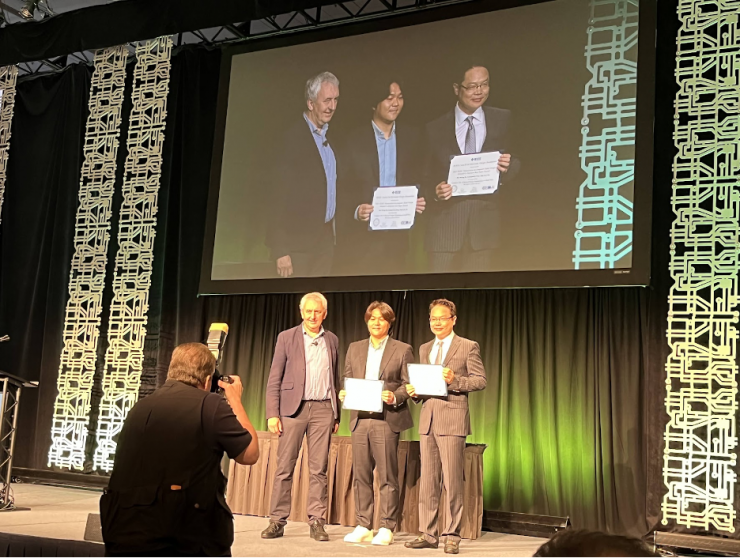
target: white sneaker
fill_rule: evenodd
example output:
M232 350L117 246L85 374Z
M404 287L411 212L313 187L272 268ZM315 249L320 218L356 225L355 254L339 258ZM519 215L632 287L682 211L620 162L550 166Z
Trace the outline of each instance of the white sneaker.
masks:
M372 539L372 545L388 545L392 544L393 540L393 532L386 528L380 528L377 535Z
M354 543L358 543L369 542L373 540L373 531L369 530L366 528L358 525L353 532L347 534L344 538L344 542Z

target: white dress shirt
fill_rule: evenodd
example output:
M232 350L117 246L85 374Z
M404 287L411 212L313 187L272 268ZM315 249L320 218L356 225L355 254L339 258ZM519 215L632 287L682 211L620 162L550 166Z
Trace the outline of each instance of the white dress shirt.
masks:
M457 104L455 107L455 126L457 142L461 153L465 153L465 141L469 126L467 121L468 115L461 110ZM472 115L476 138L476 153L481 151L486 138L486 125L483 107L479 107Z
M441 363L444 363L451 344L452 340L454 336L454 330L447 337L442 340L442 356ZM439 344L440 340L435 337L433 346L430 352L429 357L429 363L433 365L436 361L439 348Z

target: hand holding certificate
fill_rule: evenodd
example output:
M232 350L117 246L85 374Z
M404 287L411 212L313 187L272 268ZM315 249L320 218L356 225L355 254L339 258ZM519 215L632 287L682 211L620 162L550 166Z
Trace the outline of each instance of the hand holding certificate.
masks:
M384 382L380 380L370 380L354 378L345 378L344 389L346 393L343 403L343 408L357 411L378 412L382 412L383 408L382 394Z
M498 162L501 152L489 152L454 156L451 162L447 181L452 187L452 196L478 195L494 193L498 188L500 173L498 169Z
M408 364L409 383L415 388L416 395L425 396L441 396L443 397L448 395L447 383L445 382L443 373L444 367L440 365Z
M369 220L369 230L397 230L410 229L414 223L418 193L418 186L395 186L393 187L380 187L375 190L372 205L374 209Z

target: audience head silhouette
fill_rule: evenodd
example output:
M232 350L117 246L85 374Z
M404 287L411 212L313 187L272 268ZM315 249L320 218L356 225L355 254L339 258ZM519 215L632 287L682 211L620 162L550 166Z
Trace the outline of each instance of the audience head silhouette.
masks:
M547 542L542 545L533 556L538 557L624 557L657 556L642 540L629 537L608 534L596 531L566 529L557 533Z

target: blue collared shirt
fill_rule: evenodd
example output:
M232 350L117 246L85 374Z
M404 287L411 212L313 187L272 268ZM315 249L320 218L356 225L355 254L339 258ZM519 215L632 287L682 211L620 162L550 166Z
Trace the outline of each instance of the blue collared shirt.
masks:
M365 374L365 379L374 380L378 380L381 372L380 368L383 356L388 340L388 336L386 336L380 343L377 349L373 344L372 339L369 340L368 353Z
M327 188L327 202L325 218L326 223L330 222L334 218L336 209L336 181L337 177L336 164L336 159L333 151L326 138L326 134L328 129L328 123L319 129L310 121L304 112L304 117L311 131L322 161L325 173Z
M396 186L396 176L397 156L395 123L393 123L390 136L386 139L384 134L373 121L371 121L374 131L378 155L379 165L379 187L390 186Z
M303 397L304 400L320 400L330 399L331 379L331 373L329 353L325 338L325 331L323 326L316 337L311 337L303 326L303 337L305 353L306 374L306 378Z

